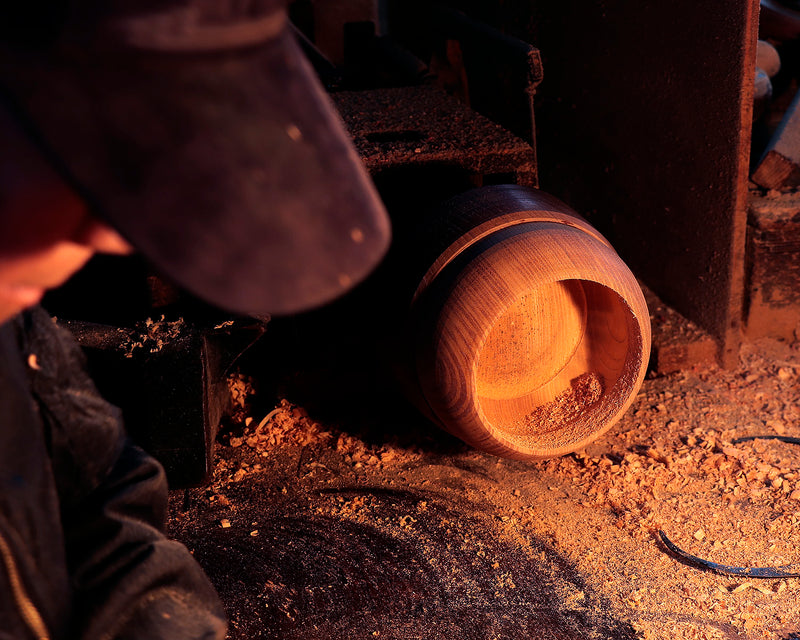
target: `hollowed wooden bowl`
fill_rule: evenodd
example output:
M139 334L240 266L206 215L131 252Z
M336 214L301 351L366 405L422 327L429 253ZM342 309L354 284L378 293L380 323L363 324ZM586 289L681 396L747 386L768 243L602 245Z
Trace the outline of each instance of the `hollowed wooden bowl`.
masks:
M650 347L649 316L644 298L634 276L606 240L565 204L538 190L517 186L483 187L448 202L435 235L444 247L422 279L412 303L412 338L416 371L425 411L446 429L475 447L506 457L542 459L580 449L611 427L624 414L638 391L646 371Z

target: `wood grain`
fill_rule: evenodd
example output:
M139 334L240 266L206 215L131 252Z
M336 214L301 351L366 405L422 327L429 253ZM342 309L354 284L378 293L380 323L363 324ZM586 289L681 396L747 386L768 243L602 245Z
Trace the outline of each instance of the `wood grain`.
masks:
M646 370L650 346L649 318L644 298L635 278L606 241L564 204L531 188L505 186L477 189L445 207L450 229L462 227L462 235L451 241L423 278L412 307L417 375L431 413L446 429L472 445L500 455L519 458L546 458L584 447L620 418L637 392ZM547 203L547 210L520 209L519 205ZM480 203L491 203L481 221Z
M786 189L800 186L800 93L792 102L752 176L752 180L757 184L768 189Z

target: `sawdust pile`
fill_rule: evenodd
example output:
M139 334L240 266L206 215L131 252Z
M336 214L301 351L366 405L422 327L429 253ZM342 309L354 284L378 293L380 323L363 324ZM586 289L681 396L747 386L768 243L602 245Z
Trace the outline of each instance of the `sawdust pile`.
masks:
M231 437L229 441L230 446L237 447L243 444L260 453L263 457L267 457L272 449L283 446L305 446L323 444L333 438L333 434L327 430L319 423L311 419L305 410L292 404L284 399L279 405L256 424L251 417L246 418L243 436L239 437Z
M632 559L641 558L635 569L616 550L600 551L582 536L580 524L575 535L558 538L591 574L606 577L622 564L628 582L617 587L618 600L645 638L672 637L657 626L658 612L682 610L694 618L680 637L732 637L740 632L754 638L793 638L800 629L800 613L795 594L800 584L796 578L761 580L711 574L679 564L669 567L665 560L675 562L658 543L656 532L663 529L679 546L697 556L721 564L748 567L780 567L799 572L798 532L800 523L800 445L767 439L739 440L745 438L800 435L800 359L797 346L766 342L743 347L741 368L733 373L712 369L647 380L632 410L610 434L583 452L541 463L548 481L558 485L577 510L608 516L608 524L621 533Z
M444 576L439 587L455 597L468 584L475 606L514 607L532 597L531 568L546 569L554 585L553 611L564 619L583 619L585 637L661 639L738 638L780 640L800 637L800 578L766 579L720 575L681 563L658 540L659 529L689 553L717 563L744 567L785 566L800 570L800 444L744 437L764 436L800 437L800 344L765 342L743 348L741 366L733 372L710 368L647 378L631 409L611 431L581 452L540 463L503 460L468 448L453 448L451 440L417 446L400 443L388 427L383 441L369 440L338 425L317 422L303 409L283 399L264 416L245 415L238 431L223 434L213 484L201 491L196 514L180 521L184 539L206 540L195 520L232 536L238 532L262 555L261 545L285 539L291 548L292 536L276 526L276 539L268 541L263 512L291 510L290 520L321 518L332 531L341 523L351 523L414 546L416 560L426 572ZM253 621L248 592L230 595L235 628L250 639L258 628L287 630ZM303 597L285 592L280 606L302 622ZM428 637L388 626L382 635L398 639ZM559 579L565 565L573 567L581 581ZM357 564L377 553L367 547L354 551ZM628 636L606 623L610 617L631 630ZM247 385L239 384L239 399L248 396Z
M227 444L235 448L244 445L263 458L267 458L277 449L288 447L318 449L330 447L340 455L345 463L357 470L369 465L379 466L399 460L403 461L416 460L422 456L422 451L417 447L401 446L397 439L375 444L366 443L358 437L329 425L324 425L310 416L306 410L282 398L276 407L257 422L247 413L250 409L250 399L255 394L251 378L237 373L228 380L235 409L235 414L245 426L241 436L227 434Z
M570 387L558 395L553 401L536 408L523 419L525 433L545 434L561 429L577 419L594 404L600 400L603 392L602 381L598 375L592 372L587 372L577 377L570 382Z

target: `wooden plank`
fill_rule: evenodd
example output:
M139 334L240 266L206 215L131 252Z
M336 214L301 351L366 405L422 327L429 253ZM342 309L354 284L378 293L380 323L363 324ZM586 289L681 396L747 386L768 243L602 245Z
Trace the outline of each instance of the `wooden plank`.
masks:
M764 196L752 195L749 211L748 256L748 303L746 317L746 335L752 339L768 336L788 340L796 339L800 326L800 226L800 195L795 193L777 194L773 193Z
M646 286L641 286L649 309L652 334L652 343L650 369L660 374L667 374L699 367L708 367L718 360L718 347L714 339L705 331L673 309L667 306Z
M787 110L781 123L773 136L752 177L753 182L765 188L777 190L800 186L800 92L798 92Z

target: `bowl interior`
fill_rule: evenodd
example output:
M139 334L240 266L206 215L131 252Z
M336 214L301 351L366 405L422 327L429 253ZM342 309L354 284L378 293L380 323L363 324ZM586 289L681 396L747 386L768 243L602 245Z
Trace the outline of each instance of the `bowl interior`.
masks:
M642 336L631 309L621 296L609 288L594 282L582 280L565 280L542 286L524 294L502 314L491 328L477 355L474 379L477 401L489 427L519 447L538 449L558 449L579 442L606 425L606 419L618 411L631 395L639 373Z

